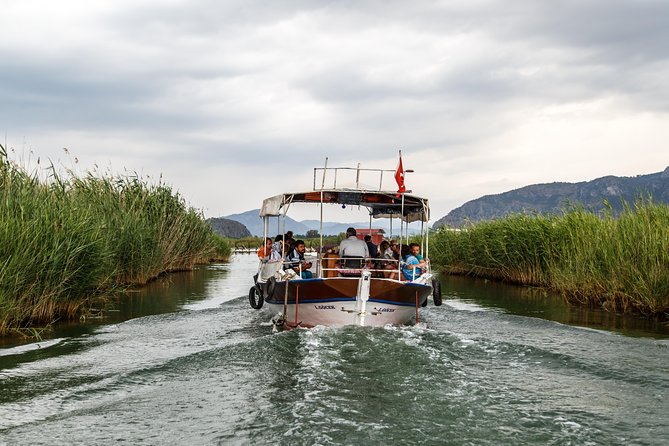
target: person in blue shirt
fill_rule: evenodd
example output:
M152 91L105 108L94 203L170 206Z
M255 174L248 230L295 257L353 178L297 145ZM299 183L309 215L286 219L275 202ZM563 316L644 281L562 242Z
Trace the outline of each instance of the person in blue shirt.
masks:
M409 252L405 258L402 268L403 275L406 280L413 281L422 275L423 271L425 268L426 263L420 252L420 246L415 243L409 244Z

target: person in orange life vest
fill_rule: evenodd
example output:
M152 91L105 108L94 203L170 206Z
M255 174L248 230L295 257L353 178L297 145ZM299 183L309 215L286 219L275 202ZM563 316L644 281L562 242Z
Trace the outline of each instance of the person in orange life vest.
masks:
M268 237L265 240L265 244L258 249L257 254L260 260L263 260L269 257L271 253L272 239Z

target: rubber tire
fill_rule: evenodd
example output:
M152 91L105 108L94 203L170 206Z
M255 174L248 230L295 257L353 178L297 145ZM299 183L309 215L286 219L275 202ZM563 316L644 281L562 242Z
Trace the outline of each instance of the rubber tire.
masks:
M433 295L433 301L435 306L441 306L442 304L441 284L439 280L435 279L432 279Z
M265 284L263 296L265 300L271 298L274 293L274 291L276 283L276 278L274 277L270 277Z
M257 309L261 309L263 305L264 301L263 296L257 292L257 290L255 286L254 286L250 288L249 293L249 302L252 308Z

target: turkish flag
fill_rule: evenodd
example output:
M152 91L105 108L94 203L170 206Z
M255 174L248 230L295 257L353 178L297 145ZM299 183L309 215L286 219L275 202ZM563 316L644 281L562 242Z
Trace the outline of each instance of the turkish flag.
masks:
M405 175L402 162L401 154L400 152L399 163L397 169L395 173L395 179L398 185L397 197L398 197L407 190L404 183L404 179Z

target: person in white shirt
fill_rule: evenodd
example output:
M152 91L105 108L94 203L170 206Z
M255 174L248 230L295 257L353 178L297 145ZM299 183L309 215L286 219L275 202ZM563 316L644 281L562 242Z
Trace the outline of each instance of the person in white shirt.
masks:
M339 246L339 255L342 259L342 266L361 268L365 261L353 261L355 262L344 260L347 258L352 258L365 259L369 258L369 252L367 244L363 240L356 238L356 230L350 226L346 232L347 238L342 241Z

